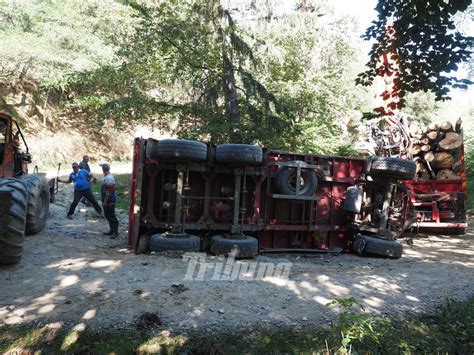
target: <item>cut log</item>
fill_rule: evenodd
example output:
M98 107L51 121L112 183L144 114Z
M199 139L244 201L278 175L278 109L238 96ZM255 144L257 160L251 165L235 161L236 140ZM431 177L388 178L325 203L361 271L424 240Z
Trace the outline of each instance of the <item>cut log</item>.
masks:
M459 117L455 124L455 132L460 133L461 133L462 120L461 117Z
M421 143L420 140L421 139L417 139L412 137L411 140L412 144L417 145L419 145Z
M423 157L426 162L431 163L434 159L434 155L432 151L431 151L424 153L424 157Z
M458 133L452 132L448 132L444 138L439 142L438 146L439 150L444 151L451 151L460 148L462 144L462 136Z
M425 138L420 139L420 143L424 145L425 145L429 144L430 140L428 137L423 137ZM431 131L430 133L432 133Z
M430 151L431 149L431 145L427 144L426 145L422 145L421 147L421 151L425 153Z
M428 171L426 171L422 173L419 180L423 181L430 180L430 175Z
M438 136L438 132L436 131L431 131L427 133L427 138L432 141L436 140Z
M443 121L439 126L440 129L445 132L449 132L453 131L453 127L451 123L448 121Z
M451 170L449 169L442 169L444 170L440 170L436 175L436 180L457 180L461 178Z
M423 173L427 171L426 166L422 163L424 162L418 161L416 163L416 173L419 174Z
M414 145L412 148L412 154L415 155L419 154L421 151L421 146L419 145Z
M450 169L454 162L454 158L453 157L450 153L446 152L440 152L434 154L434 158L431 164L434 168L439 170L444 169Z
M453 164L451 169L452 169L454 173L459 174L461 173L463 167L463 163L460 159Z
M438 129L438 124L432 122L432 124L431 122L428 126L428 131L437 131Z

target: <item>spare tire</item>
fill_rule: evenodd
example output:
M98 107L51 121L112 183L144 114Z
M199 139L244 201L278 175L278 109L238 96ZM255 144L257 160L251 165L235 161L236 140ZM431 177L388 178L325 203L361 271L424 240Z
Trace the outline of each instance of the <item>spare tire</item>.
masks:
M26 182L28 191L28 203L26 225L26 234L35 234L40 232L45 227L49 212L50 198L50 187L48 181L44 176L34 174L22 176L22 179Z
M355 239L353 245L353 250L356 254L361 256L368 255L378 256L388 258L397 259L401 257L403 250L403 246L399 243L395 241L382 239L370 236L363 235L359 234Z
M236 164L251 165L257 165L261 163L263 154L261 147L255 145L239 144L223 144L216 147L216 161L220 163Z
M370 168L370 175L375 179L383 179L392 178L402 180L410 180L415 177L416 169L416 164L412 161L399 158L395 157L373 157Z
M278 192L282 194L289 195L296 195L296 186L297 168L295 167L282 166L278 170L275 175L274 180L275 187ZM317 176L314 170L306 168L301 168L300 185L299 192L298 196L312 196L315 194L318 184ZM292 161L296 163L300 161Z
M187 234L182 234L165 233L161 234L155 234L151 236L150 241L150 250L156 252L171 251L194 252L198 252L200 249L200 239L198 236Z
M257 255L258 251L258 241L256 238L249 236L241 236L219 235L214 235L211 240L211 246L210 250L212 254L219 255L223 255L227 256L232 253L234 253L235 258L253 258Z
M158 160L162 159L167 160L196 161L205 161L207 157L207 144L200 142L191 140L177 139L166 139L158 141L153 139L148 139L146 147L146 157L150 159L154 159Z
M23 248L22 246L25 235L26 216L27 206L27 187L25 182L20 179L7 179L0 179L0 192L6 192L11 194L11 202L9 206L2 205L4 206L8 212L7 222L5 230L0 232L0 264L7 264L16 263L20 261L22 254ZM0 204L4 203L6 202L0 200Z

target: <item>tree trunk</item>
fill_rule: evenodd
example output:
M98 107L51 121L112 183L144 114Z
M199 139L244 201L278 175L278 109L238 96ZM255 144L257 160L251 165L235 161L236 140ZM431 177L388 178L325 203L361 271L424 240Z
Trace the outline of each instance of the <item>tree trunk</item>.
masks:
M240 114L234 69L233 62L233 53L231 40L229 19L224 12L221 18L222 53L223 67L223 88L225 100L225 111L227 120L233 125L239 126L240 122ZM242 143L242 138L241 133L233 127L233 131L231 134L231 139L233 143Z

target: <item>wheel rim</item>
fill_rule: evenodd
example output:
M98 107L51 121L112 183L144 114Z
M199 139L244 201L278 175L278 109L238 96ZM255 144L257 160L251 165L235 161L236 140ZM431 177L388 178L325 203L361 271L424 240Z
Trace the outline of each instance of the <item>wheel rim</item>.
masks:
M288 177L287 182L287 184L290 190L296 194L297 180L297 172L293 170L292 170ZM303 194L308 190L309 186L306 175L303 171L300 176L300 181L299 194Z

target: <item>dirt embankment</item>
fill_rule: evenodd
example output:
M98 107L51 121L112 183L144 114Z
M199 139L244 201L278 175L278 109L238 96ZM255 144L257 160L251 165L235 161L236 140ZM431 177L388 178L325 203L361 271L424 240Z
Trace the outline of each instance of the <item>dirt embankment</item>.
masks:
M297 255L258 256L255 262L276 265L284 263L290 267L288 278L276 276L266 276L257 280L238 277L231 281L225 281L223 277L215 277L215 269L224 262L214 257L206 256L208 271L199 276L198 268L189 278L189 263L180 258L172 258L156 255L135 255L127 249L127 214L120 212L120 240L111 240L101 234L107 229L106 222L95 215L92 210L81 207L72 221L65 218L67 205L72 192L65 189L59 205L52 205L47 228L38 235L26 238L21 264L0 268L0 324L52 323L55 327L101 329L136 327L135 321L144 314L156 315L155 327L178 332L194 329L205 332L228 329L244 329L267 327L328 325L337 317L336 310L325 306L331 299L353 297L363 304L367 312L378 314L394 314L419 312L443 303L446 297L463 299L474 293L474 232L472 227L465 236L423 236L415 239L413 246L405 245L405 255L399 260L363 258L348 254L336 256L322 255L303 256Z

